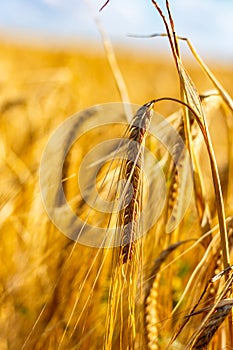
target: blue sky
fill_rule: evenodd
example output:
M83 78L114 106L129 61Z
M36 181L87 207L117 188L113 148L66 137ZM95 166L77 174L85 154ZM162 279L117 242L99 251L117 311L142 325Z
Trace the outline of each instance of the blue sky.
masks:
M10 33L12 37L20 35L31 39L34 35L61 44L72 40L77 42L82 39L100 40L96 26L93 20L93 13L98 16L112 40L118 43L120 42L126 46L139 44L141 48L152 48L157 49L164 46L165 39L136 39L127 37L127 33L146 34L164 32L164 27L161 19L150 1L140 0L112 0L99 15L98 10L105 0L9 0L0 2L0 31L5 34ZM170 0L172 10L178 34L189 37L201 56L210 58L214 56L218 59L233 61L233 42L232 38L233 28L233 0ZM164 10L164 0L157 1Z

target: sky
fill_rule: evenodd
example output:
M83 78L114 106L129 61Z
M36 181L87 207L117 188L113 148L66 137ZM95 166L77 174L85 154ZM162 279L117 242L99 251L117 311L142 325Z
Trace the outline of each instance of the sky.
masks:
M82 41L93 43L93 41L100 41L100 36L93 18L95 15L104 27L105 31L114 43L120 43L125 46L137 46L142 49L147 48L164 49L165 38L148 39L130 38L128 34L144 35L165 32L163 23L152 3L148 0L111 0L100 14L99 10L106 0L8 0L0 2L0 32L2 36L11 34L11 38L20 36L30 40L35 36L45 41L62 45L71 41L77 42ZM233 0L169 0L174 19L177 34L188 37L202 57L221 59L225 61L233 61ZM157 0L165 13L165 0Z

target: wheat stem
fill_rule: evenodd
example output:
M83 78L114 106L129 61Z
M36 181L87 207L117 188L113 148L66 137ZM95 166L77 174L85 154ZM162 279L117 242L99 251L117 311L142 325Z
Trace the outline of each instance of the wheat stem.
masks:
M230 261L228 240L226 226L224 205L221 187L219 175L215 156L211 140L207 126L202 119L192 107L188 104L178 99L169 97L164 97L155 100L155 104L161 101L169 101L167 100L173 101L177 103L182 104L190 110L194 116L200 128L204 138L206 145L209 157L211 168L216 198L216 205L219 223L220 232L222 249L223 255L223 265L226 270L230 265Z

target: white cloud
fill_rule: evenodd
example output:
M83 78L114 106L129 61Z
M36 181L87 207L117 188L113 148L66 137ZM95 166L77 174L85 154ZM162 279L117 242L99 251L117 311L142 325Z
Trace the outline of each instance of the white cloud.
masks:
M46 5L53 7L66 7L67 9L67 5L69 4L69 1L61 0L39 0Z

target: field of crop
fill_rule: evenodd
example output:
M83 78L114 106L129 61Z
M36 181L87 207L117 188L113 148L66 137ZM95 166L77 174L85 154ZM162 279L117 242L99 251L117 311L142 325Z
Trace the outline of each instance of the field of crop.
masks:
M121 123L121 114L116 107L116 115L104 115L105 106L100 114L80 112L96 105L122 101L106 53L96 48L67 49L66 51L37 48L33 46L0 43L0 99L1 127L0 128L1 212L0 213L1 236L0 236L1 268L0 268L1 307L0 307L0 350L72 350L75 349L233 349L233 332L231 309L233 305L231 288L233 278L229 257L233 245L233 103L225 97L223 90L216 88L193 57L182 61L198 91L188 84L188 77L180 67L180 77L169 51L166 57L118 48L115 52L131 103L138 105L138 108L150 101L168 96L182 101L190 107L184 109L178 101L166 100L145 107L133 120L125 134L125 126L115 124L90 130L91 117L97 124L116 122L118 115ZM62 156L56 153L47 158L42 174L45 178L48 171L48 197L50 188L57 187L59 171L54 160L56 155L62 170L64 194L77 217L97 227L120 227L115 233L122 235L121 246L115 248L92 247L72 241L55 227L47 214L42 201L39 177L42 156L49 139L59 125L79 111L80 122L69 132L83 135L70 146L63 165ZM126 157L132 156L128 162L124 160L109 162L107 154L109 152L117 159L117 148L104 149L100 156L97 151L96 163L106 160L105 164L100 163L95 185L90 184L87 196L92 197L92 190L98 186L98 194L107 201L127 198L128 184L132 182L131 197L116 213L104 213L90 208L82 197L78 184L77 174L84 155L106 140L124 137L142 145L135 150L131 144L124 149ZM146 128L141 130L137 123L139 117L145 121L151 117L151 130L156 130L158 118L151 117L152 107L172 123L172 128L191 151L192 168L189 168L184 148L176 141L170 141L169 129L161 131L167 142L173 149L167 150ZM221 62L208 62L216 78L232 96L233 66L222 65ZM154 222L143 236L133 240L132 236L140 234L141 222L145 225L154 212L153 208L162 207ZM60 209L60 221L72 225L56 195L56 189L51 189L51 200ZM208 133L203 122L197 95L199 94L208 124L215 156L213 154ZM67 139L56 139L56 146L60 151ZM144 155L143 145L154 155L155 161ZM218 187L218 174L216 173L216 159L222 188L222 197ZM168 222L177 221L178 226L171 224L170 232L166 231ZM88 168L81 175L91 180ZM146 166L146 176L143 175L141 168L144 161ZM131 218L133 228L124 228ZM164 182L161 184L161 173L157 171L159 167L164 175ZM117 179L125 180L125 184L117 186ZM187 193L190 187L194 190L187 199ZM204 95L207 91L215 89L215 93ZM160 199L161 185L166 184ZM183 219L182 213L187 202L187 208ZM148 215L141 214L145 206ZM156 39L151 41L151 45L156 45ZM184 169L189 168L189 174Z

